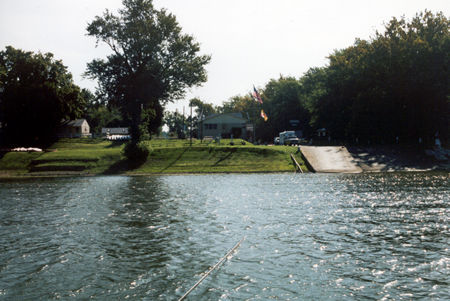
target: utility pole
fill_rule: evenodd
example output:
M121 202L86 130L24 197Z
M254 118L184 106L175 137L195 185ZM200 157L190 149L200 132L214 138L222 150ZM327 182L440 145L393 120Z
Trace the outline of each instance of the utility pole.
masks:
M182 120L183 130L183 137L184 135L183 139L186 139L186 132L185 117L185 106L183 106L183 116Z
M190 104L190 118L191 118L190 122L191 120L190 124L191 122L190 127L190 145L192 148L192 129L193 125L192 112L192 104Z

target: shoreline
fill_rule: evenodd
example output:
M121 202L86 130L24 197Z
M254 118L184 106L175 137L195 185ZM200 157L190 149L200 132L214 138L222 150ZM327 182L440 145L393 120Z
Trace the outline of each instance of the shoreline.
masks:
M123 144L116 144L106 141L90 141L83 139L61 139L51 147L58 151L38 153L34 152L9 152L1 154L0 159L0 179L29 179L57 177L83 177L120 175L125 176L178 175L229 174L295 173L296 169L292 161L292 155L300 162L303 172L341 173L407 172L450 171L450 149L419 149L400 145L378 146L280 146L243 145L229 146L227 142L220 145L212 143L205 145L197 141L195 146L186 146L184 140L168 141L147 141L152 151L145 162L138 166L126 161L122 155Z
M117 176L139 177L158 176L168 176L191 175L195 176L200 175L233 175L256 174L299 174L301 173L290 171L270 171L232 172L234 171L224 172L186 172L164 173L128 173L106 174L101 173L97 174L93 173L63 173L61 172L53 174L11 174L7 175L0 172L0 180L17 179L22 179L57 178L84 177ZM400 173L415 173L450 172L450 169L446 168L415 169L413 168L400 168L388 170L382 170L366 169L362 168L363 171L355 174L369 174ZM354 174L356 173L338 172L328 172L308 172L304 174Z

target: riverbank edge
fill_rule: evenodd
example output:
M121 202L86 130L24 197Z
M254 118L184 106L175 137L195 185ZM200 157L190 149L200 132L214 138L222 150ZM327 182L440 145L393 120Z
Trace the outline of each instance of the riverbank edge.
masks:
M295 172L296 168L291 158L292 153L302 165L304 173L308 171L302 161L296 147L288 146L275 146L255 145L241 140L223 141L221 143L193 141L193 145L182 139L146 141L151 151L145 161L138 164L128 161L123 155L124 143L110 142L105 140L71 139L62 139L52 145L52 151L36 152L3 152L0 156L0 178L7 178L78 176L125 175L181 174L236 173L262 173Z
M74 173L65 172L32 174L30 173L4 173L0 170L0 180L16 179L21 180L45 178L64 178L77 177L120 176L140 177L143 176L169 176L192 175L228 175L233 174L237 175L252 174L278 174L299 173L294 171L251 171L247 172L243 171L235 172L237 171L222 172L224 171L216 172L179 172L157 173L134 173L130 172L109 174L101 173ZM365 169L359 174L382 173L395 173L424 172L450 172L450 168L437 167L435 168L426 168L421 169L411 168L401 168L389 170L381 170ZM347 173L332 172L334 174L345 174ZM326 174L330 172L318 172ZM316 172L305 172L311 174Z
M0 180L9 179L26 179L49 178L55 178L62 177L60 178L75 177L92 177L103 176L107 177L112 176L128 176L132 177L134 176L138 177L143 176L167 176L190 175L207 175L212 174L219 175L223 174L224 175L234 174L238 175L249 174L283 174L296 173L294 170L292 171L251 171L247 172L243 171L238 172L234 171L226 172L221 171L219 172L179 172L157 173L118 173L114 174L96 173L66 173L60 172L52 174L51 173L41 174L32 174L28 173L22 174L5 174L0 171Z
M357 146L347 146L348 150L353 158L348 159L361 168L359 173L384 172L418 172L441 171L450 171L449 156L450 150L442 149L446 156L444 161L426 155L426 151L420 151L406 147L380 146L365 147ZM290 169L283 168L280 170L273 168L276 166L265 165L266 161L262 161L260 168L250 170L246 171L246 166L251 166L251 161L245 161L237 168L231 165L228 171L226 166L220 170L208 170L205 165L204 170L198 171L195 166L178 171L147 171L139 170L133 171L134 168L130 166L118 157L108 163L108 168L120 162L125 163L125 167L109 169L100 171L78 170L50 170L34 171L30 169L25 162L19 162L23 165L14 168L0 169L0 179L50 178L51 177L108 176L115 175L130 176L173 175L184 175L191 174L195 175L212 174L217 174L288 173L295 172L295 166ZM310 164L305 158L303 153L298 149L292 148L289 152L283 151L286 155L294 153L295 157L301 159L304 172L314 172L314 168ZM265 157L267 154L267 150L276 150L280 146L259 146L255 146L255 154ZM71 150L75 149L80 146L80 142L71 142L64 146ZM239 153L240 148L225 146L222 150ZM179 148L183 154L183 149L190 149L184 146ZM190 162L195 162L197 158L189 158ZM213 147L207 149L220 150L220 148ZM117 148L114 152L118 154L121 152ZM336 170L332 173L346 173ZM50 153L58 154L56 149ZM62 160L71 160L64 156ZM157 157L161 160L168 160L161 158ZM92 154L91 150L87 155ZM324 173L330 173L325 170ZM110 149L111 145L107 145Z

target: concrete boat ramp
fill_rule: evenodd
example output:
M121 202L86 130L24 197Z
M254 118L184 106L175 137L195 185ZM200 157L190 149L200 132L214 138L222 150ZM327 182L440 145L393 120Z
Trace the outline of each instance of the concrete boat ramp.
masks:
M363 171L356 163L355 160L349 152L346 147L342 146L301 146L300 148L305 161L314 172L333 173L359 173Z

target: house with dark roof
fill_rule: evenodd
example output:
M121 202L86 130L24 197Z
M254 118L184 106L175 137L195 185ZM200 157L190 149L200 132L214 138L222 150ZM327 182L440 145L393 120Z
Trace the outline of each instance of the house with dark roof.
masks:
M247 118L243 117L242 113L225 113L223 114L213 114L206 117L199 122L199 138L202 139L205 137L210 137L214 138L218 137L223 138L241 138L247 140L251 139L253 136L253 126Z
M92 136L90 132L90 127L86 119L77 119L75 120L67 121L63 121L61 124L59 129L57 135L60 138L71 138L90 137Z
M115 128L102 128L102 137L104 137L109 140L127 140L131 139L131 137L129 133L129 129L126 127L117 127Z
M108 136L109 135L129 135L129 128L127 127L116 127L114 128L102 128L101 132L104 137Z

